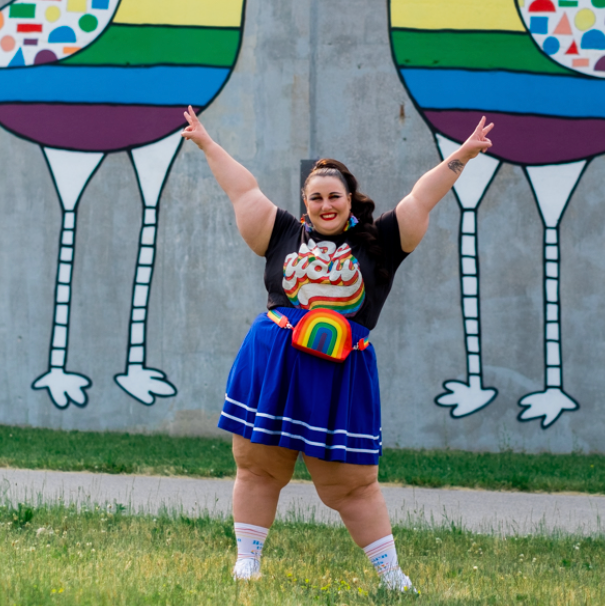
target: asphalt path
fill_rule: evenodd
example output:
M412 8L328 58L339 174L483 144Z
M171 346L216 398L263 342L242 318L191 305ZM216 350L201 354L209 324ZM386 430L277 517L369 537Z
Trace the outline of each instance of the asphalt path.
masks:
M433 489L383 485L382 489L393 522L414 526L428 524L432 526L455 525L475 532L498 533L507 535L546 532L576 533L586 535L605 534L605 496L560 493L543 494L456 489ZM233 479L197 479L174 477L119 475L30 470L0 469L0 502L14 504L24 501L33 504L62 502L68 504L123 505L129 512L154 514L163 511L194 516L208 514L219 517L230 515ZM282 492L278 509L278 518L333 523L340 523L338 515L321 503L312 484L307 482L292 482Z

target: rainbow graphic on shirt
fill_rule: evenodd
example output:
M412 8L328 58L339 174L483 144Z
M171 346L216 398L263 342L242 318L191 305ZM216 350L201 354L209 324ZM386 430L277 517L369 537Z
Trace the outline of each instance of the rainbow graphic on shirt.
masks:
M305 350L312 350L313 354L326 359L342 361L347 357L351 350L352 343L350 326L347 320L339 313L326 309L321 309L305 315L297 324L292 337L292 343L295 348Z
M358 260L354 257L349 244L344 244L337 248L335 243L327 241L316 243L311 238L307 244L303 243L298 252L287 255L284 262L282 287L294 307L310 310L317 309L331 309L346 317L356 315L365 300L365 287Z

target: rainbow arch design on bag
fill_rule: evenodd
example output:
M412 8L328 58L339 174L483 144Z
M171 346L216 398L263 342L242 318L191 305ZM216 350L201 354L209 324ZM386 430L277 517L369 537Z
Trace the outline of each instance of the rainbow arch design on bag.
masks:
M313 350L314 355L330 360L343 361L351 351L352 343L350 324L343 316L331 310L317 310L305 315L299 322L294 330L292 343L295 348L303 350Z

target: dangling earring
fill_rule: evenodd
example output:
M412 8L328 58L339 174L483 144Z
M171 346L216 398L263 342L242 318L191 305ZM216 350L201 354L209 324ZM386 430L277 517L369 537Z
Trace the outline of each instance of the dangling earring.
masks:
M313 226L309 219L307 214L303 214L300 219L300 223L304 225L305 227L306 232L308 233L312 232L313 228Z
M348 231L356 226L359 222L357 218L351 213L344 228L344 232Z

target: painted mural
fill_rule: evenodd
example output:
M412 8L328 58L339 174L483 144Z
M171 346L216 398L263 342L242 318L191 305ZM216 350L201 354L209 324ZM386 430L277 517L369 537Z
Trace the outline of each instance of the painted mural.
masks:
M393 58L402 81L434 136L441 155L445 157L470 133L482 115L498 124L498 136L488 154L469 166L453 189L462 212L459 232L460 275L467 372L467 381L447 380L443 385L446 391L435 398L437 405L449 407L452 418L460 418L481 411L497 397L497 389L484 385L482 370L479 262L477 251L477 210L502 161L522 166L531 186L543 223L543 259L535 261L543 263L544 321L544 390L521 397L519 421L540 420L542 429L552 426L563 413L578 410L579 404L564 388L564 381L561 325L559 229L566 209L590 159L605 152L605 105L601 102L605 91L605 1L597 0L467 0L452 11L448 0L390 0L389 7Z
M148 303L153 274L161 193L181 143L180 131L185 124L182 109L191 103L198 114L210 105L227 82L239 55L246 0L40 0L0 2L0 124L11 133L40 145L56 187L62 214L54 300L49 292L48 304L54 307L48 369L33 382L33 389L46 390L54 405L62 409L72 404L86 407L91 380L86 374L67 370L73 261L75 253L78 204L87 185L108 153L127 151L136 174L142 201L142 221L133 286L125 370L114 377L118 386L143 404L152 405L157 397L173 397L178 391L161 370L146 366Z

